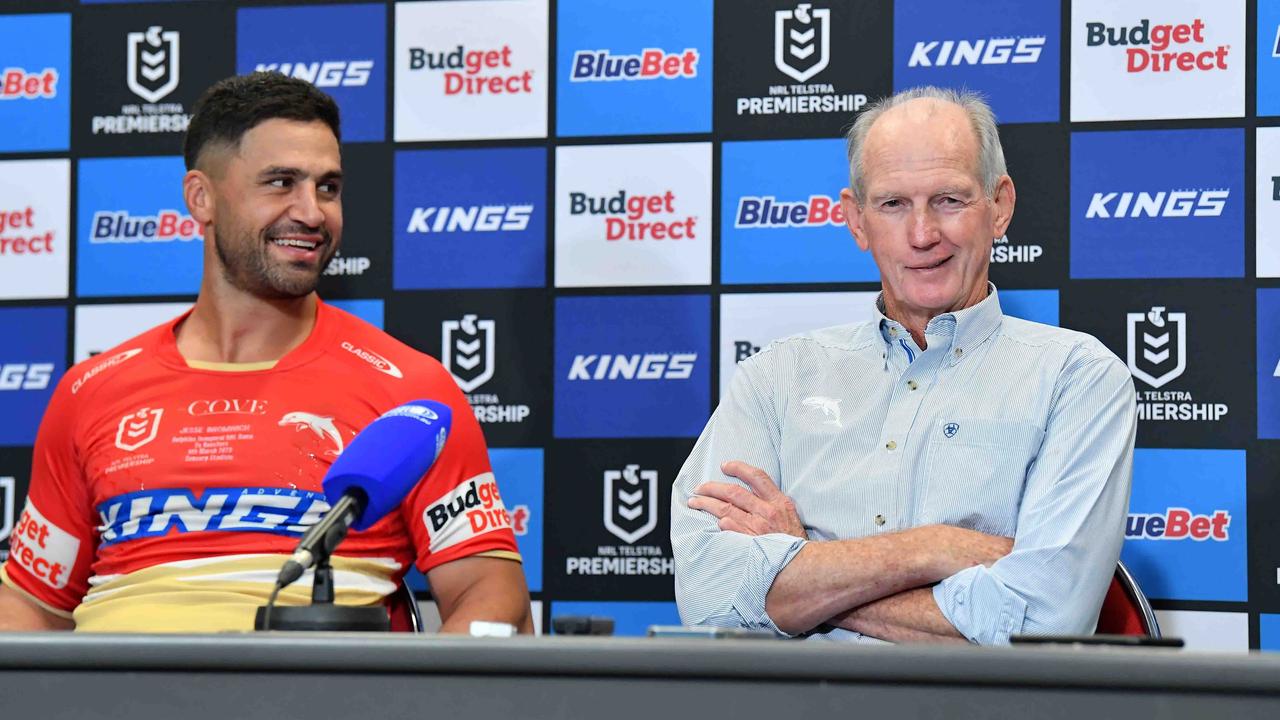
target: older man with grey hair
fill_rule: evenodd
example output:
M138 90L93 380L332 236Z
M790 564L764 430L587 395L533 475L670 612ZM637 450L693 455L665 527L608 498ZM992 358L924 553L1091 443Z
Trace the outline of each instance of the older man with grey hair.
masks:
M873 254L883 286L872 321L823 329L778 341L743 362L675 482L671 506L677 601L684 623L769 629L778 634L876 641L1005 643L1014 634L1080 634L1092 632L1120 551L1130 485L1136 418L1133 384L1123 363L1091 336L1005 316L987 273L992 242L1009 227L1016 197L991 109L975 94L925 87L886 97L859 116L848 135L851 186L840 194L847 223L859 248Z

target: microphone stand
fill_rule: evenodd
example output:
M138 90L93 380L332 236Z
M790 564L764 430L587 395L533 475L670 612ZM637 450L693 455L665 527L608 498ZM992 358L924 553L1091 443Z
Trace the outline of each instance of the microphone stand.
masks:
M384 606L347 606L334 604L334 582L330 555L345 534L345 528L335 526L325 536L324 541L317 550L313 577L312 604L296 606L275 606L275 591L267 605L258 607L255 619L255 630L314 631L362 631L385 632L390 631L390 619Z

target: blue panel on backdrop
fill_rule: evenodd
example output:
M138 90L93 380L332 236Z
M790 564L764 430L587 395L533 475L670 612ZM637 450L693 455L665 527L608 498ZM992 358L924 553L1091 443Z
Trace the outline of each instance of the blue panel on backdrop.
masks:
M614 636L645 636L649 625L681 625L676 603L672 602L593 602L573 601L571 602L552 602L551 607L551 619L561 616L604 616L614 619Z
M1280 115L1280 0L1258 0L1257 13L1257 115L1262 116Z
M561 297L556 300L555 326L554 435L561 438L697 437L709 416L710 340L710 298L704 295L682 296L594 297Z
M41 418L57 384L66 369L67 310L62 307L41 308L0 308L0 397L0 446L28 446L33 444Z
M1268 439L1280 439L1280 289L1257 289L1257 302L1258 437Z
M1238 129L1072 133L1070 157L1071 237L1071 278L1137 278L1241 277L1244 273L1244 130Z
M894 5L894 91L922 85L969 89L984 94L1001 123L1054 122L1059 120L1061 38L1060 34L1061 10L1059 0L988 0L982 3L958 3L953 0L895 0Z
M202 273L203 244L199 225L186 211L182 193L183 161L180 157L86 159L78 162L77 293L83 296L139 296L196 294Z
M877 281L880 275L870 254L860 251L844 223L839 204L839 191L850 182L844 141L836 139L779 141L725 142L722 147L721 243L722 283L761 283Z
M1264 651L1280 652L1280 615L1263 613L1259 615L1259 648Z
M490 448L489 453L494 473L505 506L512 517L512 525L522 559L524 572L530 591L539 593L542 589L543 530L544 524L543 501L544 493L543 450L539 448Z
M1247 601L1247 579L1246 454L1241 450L1139 449L1135 453L1132 491L1121 558L1150 598L1177 600Z
M1001 290L998 295L1004 314L1022 319L1054 326L1059 326L1059 290Z
M562 136L685 133L710 132L712 127L712 0L632 0L610 3L605 12L597 0L561 0L558 4L557 43L557 132Z
M0 16L0 147L0 152L67 150L69 146L71 82L71 62L70 15L63 14Z
M326 300L327 303L339 308L356 316L380 329L384 328L384 301L380 299L348 299L346 300Z
M365 4L310 7L247 8L239 10L237 18L237 73L248 73L257 70L273 70L309 81L332 96L340 107L343 142L380 141L384 139L388 73L385 64L386 6ZM288 31L288 42L282 42L282 28Z
M545 287L546 278L546 151L542 148L404 151L395 154L394 259L394 289L496 288L501 287Z

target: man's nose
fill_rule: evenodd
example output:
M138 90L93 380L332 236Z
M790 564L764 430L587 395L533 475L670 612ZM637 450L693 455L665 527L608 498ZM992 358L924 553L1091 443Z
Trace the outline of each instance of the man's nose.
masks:
M299 187L292 209L293 220L312 228L318 228L323 225L325 218L324 213L320 206L317 194L317 188L312 184L302 183Z
M939 242L939 229L933 213L929 207L925 206L918 209L913 213L911 226L908 235L909 244L917 248L927 248Z

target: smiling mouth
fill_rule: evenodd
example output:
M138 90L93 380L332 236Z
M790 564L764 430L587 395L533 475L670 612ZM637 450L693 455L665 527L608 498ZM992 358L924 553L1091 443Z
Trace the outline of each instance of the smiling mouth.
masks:
M321 241L314 241L295 238L273 238L269 241L276 246L297 248L304 250L314 250L320 246Z
M931 264L919 266L908 266L908 269L913 270L930 270L938 268L947 263L954 256L949 256Z

